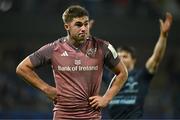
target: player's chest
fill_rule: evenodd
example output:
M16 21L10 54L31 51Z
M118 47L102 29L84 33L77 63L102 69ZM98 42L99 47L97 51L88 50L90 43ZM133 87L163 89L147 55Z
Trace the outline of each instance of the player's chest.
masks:
M54 51L52 55L52 63L57 65L57 64L62 66L69 65L73 65L71 66L78 65L95 65L102 64L103 58L103 56L101 52L96 49L90 48L92 49L87 49L86 51L76 50L69 50L63 49L59 51Z

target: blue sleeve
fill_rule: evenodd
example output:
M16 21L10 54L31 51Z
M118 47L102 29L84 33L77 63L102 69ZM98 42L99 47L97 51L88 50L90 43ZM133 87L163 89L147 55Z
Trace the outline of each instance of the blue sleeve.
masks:
M152 79L153 79L154 75L155 74L152 74L148 71L146 67L144 66L140 72L138 73L142 75L136 75L140 77L138 80L140 80L144 82L144 84L149 84Z

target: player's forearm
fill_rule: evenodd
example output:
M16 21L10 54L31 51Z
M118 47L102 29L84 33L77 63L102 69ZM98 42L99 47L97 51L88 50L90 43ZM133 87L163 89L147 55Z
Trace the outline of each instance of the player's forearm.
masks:
M23 67L20 65L19 65L16 70L16 73L23 78L24 78L25 81L34 87L40 90L44 93L46 93L46 92L50 86L42 80L40 78L32 69L27 66L23 66Z
M167 42L167 38L168 34L167 32L161 32L160 35L159 39L155 46L154 51L153 53L155 57L155 61L160 61L164 55L166 47Z
M114 96L118 93L123 86L125 82L127 79L128 74L127 71L124 71L124 73L121 73L117 76L116 77L114 81L113 79L112 87L110 84L111 87L108 89L103 97L104 97L109 101L111 101Z

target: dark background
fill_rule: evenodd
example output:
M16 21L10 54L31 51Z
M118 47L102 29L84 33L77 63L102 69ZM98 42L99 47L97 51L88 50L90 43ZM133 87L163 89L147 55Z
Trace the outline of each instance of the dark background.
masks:
M142 67L145 63L148 57L152 54L154 46L159 36L159 18L164 18L167 10L172 13L174 17L173 25L169 33L168 42L166 53L158 71L151 84L148 95L145 102L145 118L172 118L180 116L180 95L179 97L180 89L180 75L179 64L180 56L179 52L180 46L180 37L179 33L180 29L180 0L0 0L0 119L8 118L12 119L17 118L39 119L52 118L52 102L43 94L26 83L15 74L15 70L20 61L43 45L53 41L62 36L66 35L66 31L64 29L61 15L68 6L74 4L80 4L87 8L90 13L90 17L96 21L92 29L92 34L100 38L110 41L115 48L121 45L128 45L133 46L137 49L138 57L137 67ZM54 86L54 82L49 65L44 67L37 70L37 71L44 80Z

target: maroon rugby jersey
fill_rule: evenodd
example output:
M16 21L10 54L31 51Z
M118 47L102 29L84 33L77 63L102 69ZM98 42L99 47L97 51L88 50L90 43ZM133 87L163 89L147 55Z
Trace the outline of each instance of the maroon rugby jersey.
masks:
M98 95L100 89L103 71L103 66L105 65L111 68L115 66L119 63L119 59L116 52L112 46L112 45L105 41L95 38L91 37L87 39L85 43L78 49L67 43L67 37L62 38L57 40L44 46L29 56L32 63L35 68L44 64L51 64L56 85L57 91L57 102L54 106L54 119L101 119L100 111L96 110L90 106L88 98L92 96Z

